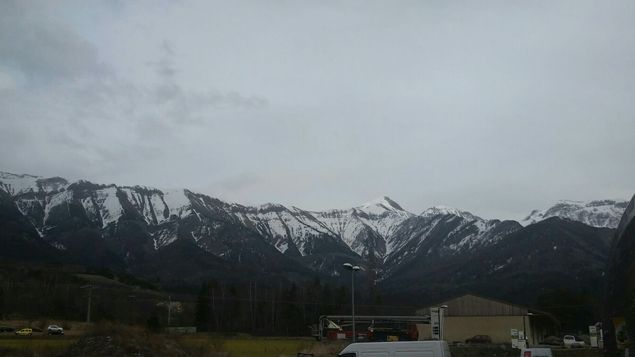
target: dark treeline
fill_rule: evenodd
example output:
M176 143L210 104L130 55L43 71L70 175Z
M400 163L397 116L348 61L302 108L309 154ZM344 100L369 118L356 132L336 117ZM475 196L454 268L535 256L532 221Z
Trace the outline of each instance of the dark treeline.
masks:
M91 310L92 320L110 320L139 323L143 317L151 315L157 310L157 305L163 298L163 293L150 289L152 285L125 274L115 275L106 271L82 271L78 272L52 267L36 267L5 265L0 267L0 319L29 320L44 319L81 321L86 319L88 307L88 292L92 289Z
M309 326L317 323L320 315L349 315L351 311L350 286L332 286L315 279L299 284L269 286L252 282L245 286L225 285L212 281L202 285L198 294L196 302L195 323L198 329L204 331L229 332L247 331L256 334L305 335L309 333ZM381 296L372 289L360 289L356 295L356 309L358 314L384 314L388 309L395 308L382 305ZM397 307L403 313L410 314L414 312L413 307Z
M88 295L91 290L91 321L107 320L136 325L145 325L156 330L169 326L195 326L201 331L221 333L235 333L242 332L259 335L279 335L300 336L310 334L309 326L317 324L320 315L349 315L351 311L351 286L316 279L294 283L270 283L256 282L234 283L211 280L196 287L164 291L147 282L123 273L114 273L107 270L82 270L44 266L39 266L0 264L0 320L86 321L88 306ZM598 321L598 303L592 295L562 290L545 292L534 306L549 313L559 320L562 330L566 332L586 331L589 321ZM411 315L425 303L421 301L398 305L363 281L356 288L356 314L361 315Z
M146 325L155 329L170 326L197 326L198 330L222 333L233 333L242 332L264 335L309 335L309 326L317 323L320 315L349 315L351 311L350 285L328 284L317 279L296 283L268 285L261 282L234 283L211 281L202 284L198 289L198 294L176 293L154 289L152 285L124 274L120 275L107 271L73 271L48 267L0 266L0 318L15 320L86 321L89 291L91 290L91 321L109 320L138 325ZM356 309L358 314L413 314L415 306L388 306L383 303L381 295L374 290L360 286L356 291Z

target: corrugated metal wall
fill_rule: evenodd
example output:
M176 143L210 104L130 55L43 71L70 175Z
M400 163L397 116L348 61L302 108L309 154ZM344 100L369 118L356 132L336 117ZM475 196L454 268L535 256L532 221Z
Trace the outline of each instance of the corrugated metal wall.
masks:
M451 300L417 310L417 314L424 315L430 313L430 307L437 307L443 305L449 306L445 311L445 316L521 316L526 315L528 311L525 307L519 306L484 298L477 296L468 294Z

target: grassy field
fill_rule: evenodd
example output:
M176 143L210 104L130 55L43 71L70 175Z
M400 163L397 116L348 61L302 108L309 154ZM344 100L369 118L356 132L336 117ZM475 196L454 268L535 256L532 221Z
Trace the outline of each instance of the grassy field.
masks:
M316 357L329 356L335 356L343 347L342 342L334 342L320 343L311 338L261 337L255 337L248 335L229 336L213 335L200 333L192 335L178 335L148 334L153 341L174 340L193 356L206 356L215 355L214 352L220 352L232 357L265 357L296 356L298 352L313 353ZM4 356L8 351L14 353L21 352L17 356L30 356L34 355L47 356L57 356L78 340L83 334L98 335L119 336L125 340L143 335L143 330L126 326L108 324L89 327L83 323L73 322L68 322L73 328L67 332L74 332L65 336L48 336L42 333L36 333L32 336L17 336L12 333L0 333L0 356ZM43 324L40 322L14 320L12 321L4 321L4 325L19 327Z
M200 335L190 335L178 337L178 341L185 347L202 352L228 352L231 356L240 357L263 357L296 356L297 352L309 351L315 344L315 340L308 338L297 338L293 339L277 338L228 337L218 337L198 334Z
M74 337L50 336L0 336L0 355L4 349L4 351L28 351L43 354L54 354L62 352L78 339Z
M175 340L190 356L220 356L243 357L295 357L298 352L310 353L317 357L334 357L349 343L344 341L330 341L318 342L310 338L259 337L243 336L232 337L203 334L175 336L174 335L152 334L151 341L158 341ZM8 335L0 336L0 355L4 356L8 352L23 352L14 356L58 356L66 350L69 346L77 341L78 337L68 336L39 336L23 337ZM516 357L519 351L508 348L502 350L500 346L491 346L487 347L452 347L452 355L456 357L488 357L492 356L505 357ZM554 356L567 357L601 357L601 351L588 349L577 349L575 350L554 350ZM127 335L127 331L123 335Z

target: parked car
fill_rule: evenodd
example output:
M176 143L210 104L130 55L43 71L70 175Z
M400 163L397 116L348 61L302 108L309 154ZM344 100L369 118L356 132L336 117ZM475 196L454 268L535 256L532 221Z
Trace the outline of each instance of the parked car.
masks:
M33 331L32 330L31 328L23 328L14 332L16 333L14 334L21 336L31 336Z
M492 342L491 337L487 335L476 335L472 337L465 340L465 343L472 344L491 344Z
M546 336L548 337L544 337L539 343L541 345L558 346L562 346L563 344L563 340L555 336Z
M563 343L566 348L574 348L578 347L580 348L585 346L585 342L581 339L580 338L573 335L565 335L563 338Z
M4 326L0 326L0 333L5 332L11 332L15 331L15 329L11 327Z
M64 335L64 330L62 327L55 325L49 325L47 329L48 336L49 335Z

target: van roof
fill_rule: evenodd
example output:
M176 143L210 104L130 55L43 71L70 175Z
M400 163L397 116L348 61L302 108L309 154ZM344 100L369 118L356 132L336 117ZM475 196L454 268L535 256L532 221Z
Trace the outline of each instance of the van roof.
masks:
M341 353L350 352L369 351L367 350L378 351L384 350L387 351L397 348L418 348L439 349L443 348L447 345L446 341L397 341L393 342L373 342L353 343L344 348Z

